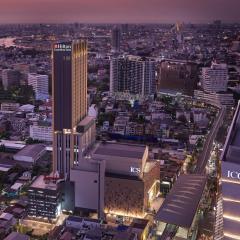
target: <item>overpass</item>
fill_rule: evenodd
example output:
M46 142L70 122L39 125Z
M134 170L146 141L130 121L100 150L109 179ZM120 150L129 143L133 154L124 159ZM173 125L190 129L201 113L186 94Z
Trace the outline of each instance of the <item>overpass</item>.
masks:
M205 170L208 160L210 156L213 145L214 139L215 139L220 126L222 125L226 110L226 106L222 106L218 114L210 131L207 136L207 138L205 141L201 156L199 158L197 162L197 165L195 169L194 173L199 174L205 174Z

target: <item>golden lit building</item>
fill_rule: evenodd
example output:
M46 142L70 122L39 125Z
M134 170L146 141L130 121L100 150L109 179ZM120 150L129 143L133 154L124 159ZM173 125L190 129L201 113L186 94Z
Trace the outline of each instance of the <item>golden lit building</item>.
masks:
M57 43L53 45L52 51L53 67L53 127L54 133L53 148L54 170L59 172L64 178L69 178L70 170L73 166L78 164L84 152L91 144L95 139L95 122L93 118L87 116L87 42L84 40L74 40L71 42Z

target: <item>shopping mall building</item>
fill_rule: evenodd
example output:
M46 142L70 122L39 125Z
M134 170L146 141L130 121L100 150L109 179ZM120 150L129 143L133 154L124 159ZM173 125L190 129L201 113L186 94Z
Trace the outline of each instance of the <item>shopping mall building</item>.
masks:
M222 226L223 228L222 232L223 238L217 237L217 239L231 240L235 240L240 239L240 111L240 103L239 103L234 116L225 144L222 155L221 170L221 182L220 180L222 190L221 199L222 208L223 214Z

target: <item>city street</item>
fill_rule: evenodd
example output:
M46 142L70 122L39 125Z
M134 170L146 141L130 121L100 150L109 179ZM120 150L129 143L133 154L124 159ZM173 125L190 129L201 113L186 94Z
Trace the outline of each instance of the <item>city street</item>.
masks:
M212 128L208 134L206 141L205 141L203 149L199 159L198 158L197 165L195 171L195 173L201 174L205 174L205 169L213 146L213 142L215 138L219 128L221 125L225 114L226 108L224 107L222 107L216 119Z

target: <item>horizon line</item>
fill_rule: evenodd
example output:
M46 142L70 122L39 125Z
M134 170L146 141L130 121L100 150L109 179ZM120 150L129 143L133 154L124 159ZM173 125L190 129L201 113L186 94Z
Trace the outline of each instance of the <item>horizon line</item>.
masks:
M180 20L171 22L169 21L157 21L147 22L149 21L143 22L138 21L132 22L134 21L126 22L122 21L102 22L90 22L78 21L60 22L33 22L18 22L20 23L14 22L4 23L0 23L0 26L5 25L37 25L41 24L48 25L61 25L76 24L80 24L99 25L104 25L123 24L131 24L135 25L146 24L144 25L151 24L174 24L178 23L191 24L197 24L195 25L201 24L205 25L214 23L214 21L221 21L221 24L240 24L240 20L236 21L224 21L220 19L214 19L216 20L206 21L205 22L199 21L182 21Z

